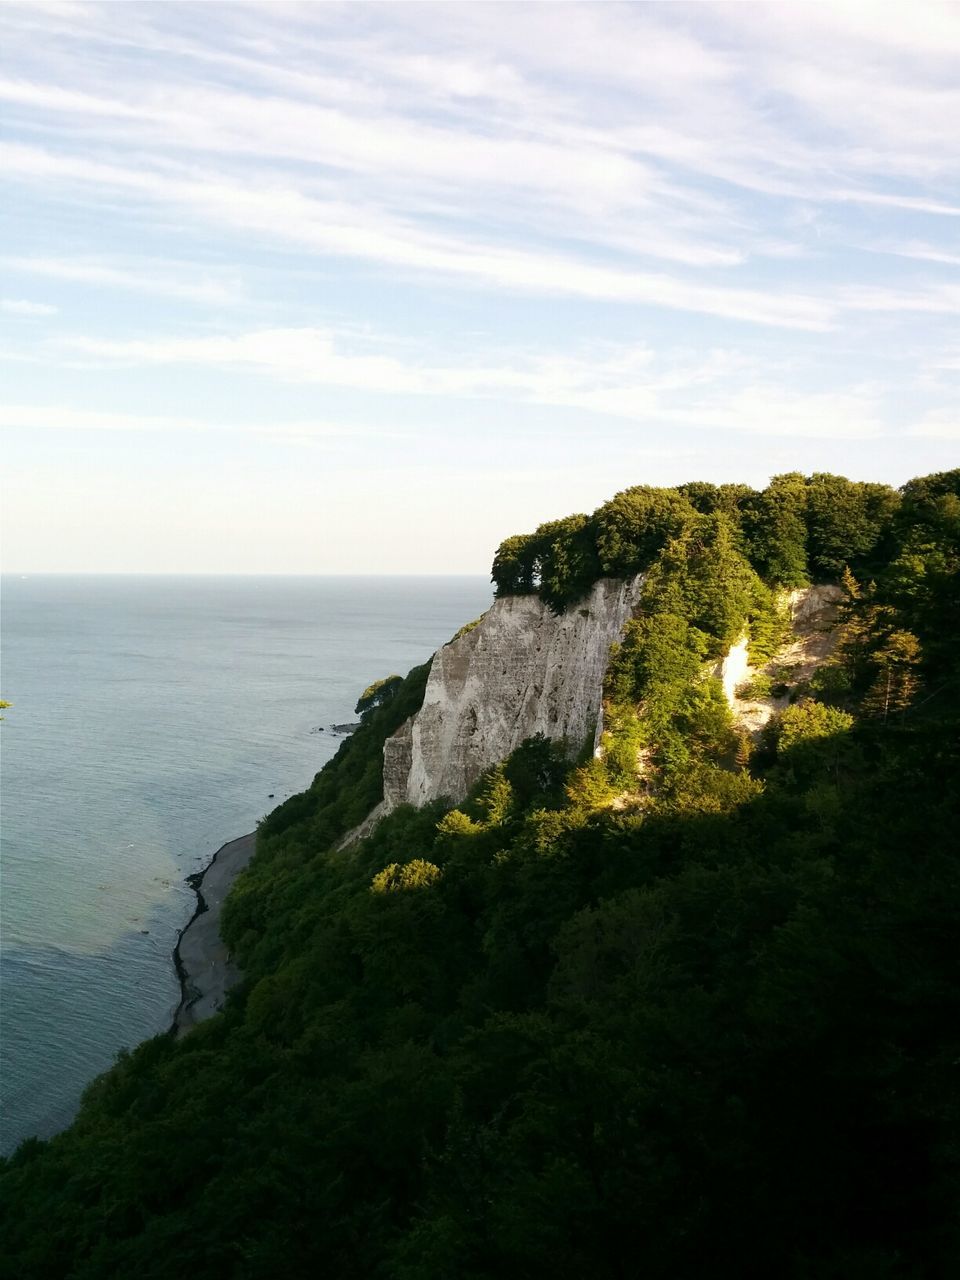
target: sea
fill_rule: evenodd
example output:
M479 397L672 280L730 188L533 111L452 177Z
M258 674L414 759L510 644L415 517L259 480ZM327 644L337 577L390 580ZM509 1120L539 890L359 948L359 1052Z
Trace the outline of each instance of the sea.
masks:
M248 832L282 800L306 787L343 741L331 726L353 723L356 700L370 681L417 665L492 602L486 577L5 576L0 581L1 696L10 702L0 732L0 1154L9 1154L25 1137L49 1137L71 1122L86 1084L111 1065L119 1051L167 1029L180 996L171 952L196 903L185 877L203 868L223 842Z

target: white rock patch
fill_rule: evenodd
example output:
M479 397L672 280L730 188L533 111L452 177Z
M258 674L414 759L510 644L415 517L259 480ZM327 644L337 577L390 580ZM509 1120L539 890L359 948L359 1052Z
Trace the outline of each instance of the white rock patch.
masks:
M789 705L789 696L747 699L737 696L737 689L758 674L772 674L783 668L789 671L789 683L794 684L807 680L831 656L836 640L834 628L839 604L844 594L839 586L828 584L793 590L782 597L790 612L791 637L768 663L759 668L749 666L748 636L744 635L720 662L715 672L720 679L737 725L752 735L758 734L774 715Z
M644 580L641 575L629 581L598 580L584 599L556 616L537 595L499 598L476 627L438 651L432 665L421 710L388 739L384 748L384 806L387 811L405 802L419 806L444 795L456 802L464 797L484 770L504 759L526 739L539 733L554 741L566 740L573 755L594 735L601 710L602 686L612 644L618 640L638 601Z

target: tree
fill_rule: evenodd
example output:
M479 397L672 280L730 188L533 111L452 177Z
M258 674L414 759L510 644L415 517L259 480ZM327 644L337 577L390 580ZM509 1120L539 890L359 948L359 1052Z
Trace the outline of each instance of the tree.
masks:
M506 775L506 766L501 762L490 771L484 783L478 802L485 814L485 826L492 827L502 826L512 815L514 804L513 788Z
M562 789L568 767L563 744L552 741L539 733L522 742L511 755L504 766L504 778L512 789L513 803L516 812L520 812L534 805L545 806L557 802L562 795Z
M696 513L689 501L676 490L638 486L619 493L610 501L599 508L593 517L596 525L596 545L602 572L621 578L645 570L670 539L677 536Z
M656 566L651 570L644 603L685 618L695 627L716 640L711 649L718 654L740 639L760 583L750 565L738 548L736 534L730 518L722 513L706 516L696 516L666 547Z
M881 540L889 531L900 501L898 493L887 485L851 482L843 477L825 473L815 473L808 482L806 515L810 564L815 576L835 579L846 565L854 565L859 570L870 565L872 556Z
M428 887L437 883L442 877L441 869L431 862L421 859L414 859L404 864L392 863L374 876L371 885L371 891L377 893L388 893L408 891Z
M397 695L404 682L403 677L396 675L391 675L374 682L366 688L356 704L355 713L359 715L363 721L367 720L375 711L389 702Z
M509 536L501 542L495 554L492 567L492 577L498 597L515 594L528 594L535 591L539 585L539 568L534 534Z
M757 497L757 493L750 486L730 483L717 486L709 482L695 481L678 486L677 491L686 498L700 514L712 514L719 511L731 517L735 523L739 523L741 509L748 501Z
M594 522L586 515L578 514L541 525L534 533L540 581L540 593L554 611L559 612L568 604L583 597L600 575L600 564L597 553Z
M852 716L841 710L809 699L805 699L783 710L779 725L778 753L789 751L800 744L831 738L838 734L846 733L852 728L854 721Z
M466 836L474 836L480 833L483 829L481 825L474 821L460 809L452 809L437 823L437 830L440 835L457 837Z
M850 570L849 565L845 565L841 575L841 586L846 597L851 601L858 600L862 594L860 585Z
M884 643L872 656L877 669L877 674L863 701L863 712L886 721L890 713L905 711L912 702L920 683L918 669L922 655L920 642L913 633L903 630L896 630L889 635Z
M806 531L807 489L805 478L801 473L793 472L773 477L768 487L744 506L744 527L751 562L764 579L786 587L804 586L807 581Z
M605 763L602 759L595 757L586 764L573 771L569 777L565 790L568 801L575 810L589 812L603 807L608 804L615 794Z

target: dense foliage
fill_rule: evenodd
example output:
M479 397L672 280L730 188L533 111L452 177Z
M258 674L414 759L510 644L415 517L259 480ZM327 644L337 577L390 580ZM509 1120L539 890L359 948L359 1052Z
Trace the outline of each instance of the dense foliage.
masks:
M888 559L898 515L909 524L922 494L906 486L902 493L882 484L857 483L829 474L789 473L775 477L762 492L740 485L694 482L674 488L633 487L620 493L589 516L579 515L541 525L533 534L507 537L494 555L493 576L498 595L538 592L558 611L582 596L600 576L623 577L647 570L668 542L697 526L699 516L723 517L734 541L756 571L771 585L793 587L836 578L846 566L856 573L872 573ZM938 484L938 476L910 484Z
M556 523L535 570L517 542L497 557L518 584L586 582L593 573L649 569L640 609L611 660L605 693L605 755L571 763L556 745L534 738L486 776L459 808L398 809L363 843L337 852L335 843L378 799L381 742L421 701L426 669L374 690L361 727L305 794L282 805L260 826L257 856L230 896L224 930L247 976L225 1011L178 1042L163 1036L142 1045L91 1086L76 1124L49 1143L27 1142L0 1172L1 1274L20 1277L364 1278L743 1278L804 1280L945 1280L960 1268L960 852L955 834L960 823L960 471L912 482L898 494L829 477L782 477L760 496L736 486L626 491L585 539L586 517ZM809 686L791 686L791 701L761 744L744 744L708 663L747 626L770 656L782 626L771 584L835 570L843 554L844 603L833 657Z

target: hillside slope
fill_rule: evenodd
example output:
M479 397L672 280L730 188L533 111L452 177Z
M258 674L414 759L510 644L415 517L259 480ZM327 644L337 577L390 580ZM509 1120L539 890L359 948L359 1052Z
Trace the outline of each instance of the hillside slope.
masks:
M1 1274L22 1277L389 1277L654 1277L920 1278L953 1276L959 1267L960 965L960 781L960 471L913 481L898 493L826 477L779 477L761 495L739 486L627 491L591 517L573 517L501 546L494 566L503 599L531 597L568 614L599 579L644 580L604 674L602 751L578 762L545 736L532 736L483 774L455 810L442 799L395 807L367 838L339 852L334 846L383 799L383 744L423 707L429 671L393 683L307 793L282 805L259 828L257 855L225 904L225 934L247 977L222 1013L178 1041L166 1036L143 1044L91 1087L75 1126L49 1143L28 1143L0 1169ZM815 667L793 664L762 733L738 724L724 688L723 664L745 635L755 678L792 643L779 601L816 578L835 583L832 646Z

